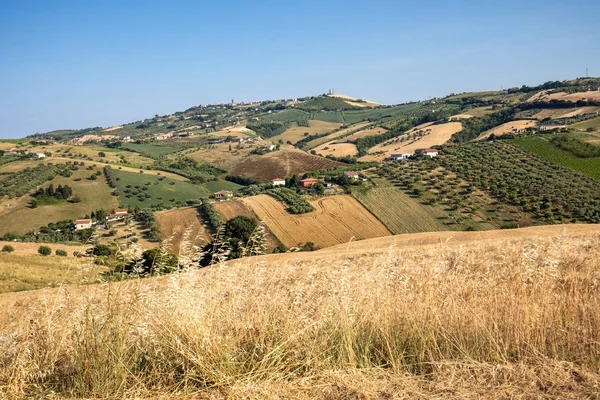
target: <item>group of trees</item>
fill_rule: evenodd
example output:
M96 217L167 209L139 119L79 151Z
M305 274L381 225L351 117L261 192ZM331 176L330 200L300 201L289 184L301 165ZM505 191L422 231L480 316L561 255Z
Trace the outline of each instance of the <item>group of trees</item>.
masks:
M296 214L301 214L310 212L314 211L314 207L303 197L294 190L287 188L277 188L266 191L267 193L283 203L287 205L287 209L289 213Z
M46 188L41 188L33 194L34 199L31 203L31 207L34 208L40 205L44 205L55 204L59 202L64 201L70 198L73 194L72 188L68 185L58 185L56 189L55 189L53 184L51 184Z
M20 171L11 174L0 179L0 197L7 195L11 198L14 197L20 197L28 193L35 188L48 181L51 181L59 172L66 168L64 164L51 165L40 164L32 168L28 167Z
M202 214L203 218L209 225L213 232L216 232L219 228L224 222L221 216L214 208L210 202L206 200L204 200L199 208L201 214Z
M518 206L524 211L531 213L539 219L549 223L566 221L596 223L600 223L600 186L596 180L546 160L541 159L505 141L496 141L489 143L476 143L460 146L452 150L447 150L451 153L434 161L437 165L455 173L469 182L475 187L488 192L499 200Z
M264 138L270 138L278 135L284 132L288 128L289 124L283 121L259 121L255 122L252 122L247 125L247 128L252 130Z
M142 223L142 225L145 229L149 229L149 237L153 240L159 242L162 240L160 229L153 211L150 209L145 209L135 213L135 217L137 221Z
M63 220L54 223L50 223L46 226L41 227L37 232L31 231L24 234L17 234L10 232L3 235L0 240L7 241L34 242L39 243L54 243L73 242L84 243L88 242L94 233L94 229L73 230L73 220Z
M475 117L462 120L462 130L452 135L451 141L455 143L462 143L470 141L478 137L481 133L500 125L514 120L517 109L511 108L507 108L481 117Z
M327 96L324 95L316 97L304 102L302 102L296 105L295 108L306 111L335 111L356 110L360 110L362 107L355 106L350 104L343 100L339 98Z
M600 157L600 146L594 145L590 143L584 141L576 137L568 135L554 135L550 141L555 146L571 153L578 157L587 158Z
M157 161L156 166L159 169L167 172L171 172L188 178L193 183L205 183L205 182L217 180L219 176L226 172L210 164L202 163L187 157L179 157L174 160L162 159Z

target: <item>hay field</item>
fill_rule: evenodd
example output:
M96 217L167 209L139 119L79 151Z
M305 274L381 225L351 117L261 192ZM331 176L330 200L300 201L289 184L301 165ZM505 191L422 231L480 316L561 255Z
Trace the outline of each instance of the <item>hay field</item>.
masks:
M343 124L334 122L328 122L316 120L309 120L309 127L294 125L281 134L273 137L270 139L274 144L281 140L286 143L289 141L294 144L305 137L305 133L312 135L323 134L339 128Z
M569 118L589 113L599 112L600 107L592 106L588 106L586 107L571 108L555 109L544 109L537 113L531 117L540 120L547 118L555 119L564 118Z
M419 234L366 240L321 251L257 257L161 278L0 295L0 398L114 398L349 399L436 398L479 399L484 398L559 399L596 398L598 393L600 348L600 301L597 285L600 256L600 227L596 225L573 225L504 231Z
M368 155L360 158L360 161L365 161L382 160L394 153L412 153L419 148L426 148L446 143L454 133L459 132L462 128L461 122L449 122L447 123L434 125L430 123L424 124L416 127L407 132L407 136L413 134L419 131L424 131L425 135L416 139L403 142L397 142L393 140L379 144L371 148Z
M268 227L285 246L291 247L308 242L314 242L317 247L326 247L355 240L389 235L388 230L359 203L349 195L330 196L310 201L316 211L306 214L294 215L287 212L285 206L270 196L266 195L258 195L241 200L250 207L258 217L266 221Z
M118 206L117 197L111 195L112 189L108 186L103 178L92 180L86 179L100 167L98 167L92 171L82 169L75 171L71 177L67 178L58 176L51 182L55 186L68 184L73 190L73 194L82 200L78 203L66 203L55 205L44 205L33 209L28 206L32 198L28 195L19 198L7 199L9 198L0 199L0 235L10 232L21 234L37 229L50 223L62 220L82 218L86 215L100 208L111 210ZM81 177L81 182L73 180ZM41 186L47 187L50 182Z
M238 164L233 170L233 174L253 179L257 181L267 181L274 178L283 178L294 174L336 167L344 164L309 154L303 151L289 147L282 147L281 150L268 153L264 155L254 155L247 157Z
M212 238L196 208L192 207L163 211L155 213L156 219L159 226L162 238L166 241L165 248L169 251L176 254L183 253L180 249L185 245L184 242L188 242L195 246L201 247L210 242Z
M335 142L329 142L319 146L314 149L318 154L324 157L330 155L335 157L354 156L358 154L358 151L355 144L349 143L340 143L333 141Z
M12 149L16 147L15 143L5 142L0 141L0 150L4 151Z
M497 136L500 136L506 133L510 133L514 129L521 129L532 128L537 125L537 121L531 120L517 120L509 122L500 125L496 127L484 132L478 137L474 140L482 140L486 139L493 134Z

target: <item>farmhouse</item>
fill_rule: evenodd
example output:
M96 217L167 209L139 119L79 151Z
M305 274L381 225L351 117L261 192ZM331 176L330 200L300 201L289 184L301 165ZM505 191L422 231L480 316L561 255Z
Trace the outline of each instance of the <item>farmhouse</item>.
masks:
M359 173L354 171L347 171L343 173L343 177L346 178L353 180L358 180L359 178Z
M233 192L231 191L222 190L222 191L215 192L213 195L214 198L218 200L222 200L229 199L233 197Z
M391 160L401 160L410 158L413 155L409 153L392 153L390 157Z
M279 178L273 178L275 179L271 179L272 187L286 186L285 185L285 179Z
M313 178L308 178L300 181L300 184L301 188L308 188L321 182L317 179Z
M128 209L126 208L118 208L114 210L114 214L117 215L124 216L128 214Z
M47 156L43 153L32 153L32 158L37 159L41 159L46 157Z
M88 229L92 228L92 220L90 219L80 219L74 221L74 226L75 230L79 230Z
M439 154L438 150L430 148L425 148L423 149L416 149L415 151L415 155L424 155L428 156L432 158L437 156Z

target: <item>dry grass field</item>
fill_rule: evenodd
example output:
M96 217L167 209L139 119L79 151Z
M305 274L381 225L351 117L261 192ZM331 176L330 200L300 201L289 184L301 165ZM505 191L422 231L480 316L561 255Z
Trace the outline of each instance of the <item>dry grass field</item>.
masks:
M179 250L185 245L184 242L189 242L194 246L203 246L211 241L211 236L199 214L196 208L190 207L178 209L158 212L155 214L157 222L159 225L162 238L168 240L164 247L169 251L176 254L184 252Z
M304 138L306 133L313 135L326 133L339 128L343 124L316 120L309 120L309 127L294 125L281 134L273 137L271 139L275 144L280 140L287 143L289 141L295 143Z
M249 154L256 146L245 144L239 146L235 144L225 143L213 145L208 148L204 148L197 151L186 154L186 156L199 162L210 163L222 169L229 170L233 169L247 158ZM232 151L229 151L230 144L232 147Z
M0 242L0 249L5 245L13 246L15 251L11 253L0 253L0 293L14 292L46 288L78 283L94 283L100 278L99 274L103 269L92 264L89 259L72 257L74 251L85 252L86 245L74 246L60 244ZM37 250L41 245L46 245L52 249L52 255L48 256L38 255ZM57 256L53 253L58 249L65 250L69 256Z
M554 109L544 109L537 113L531 117L541 120L547 118L555 119L562 118L568 118L589 113L593 113L599 111L600 107L591 106L587 107L572 108Z
M497 136L500 136L507 133L511 133L514 129L523 130L521 129L532 128L537 125L537 121L531 120L516 120L503 124L484 132L478 137L474 140L482 140L486 139L493 134Z
M558 100L576 102L580 100L600 101L600 90L596 91L592 91L571 93L561 92L554 93L550 93L547 91L542 91L527 100L530 102L537 101L544 102L548 102L552 100Z
M91 180L85 179L99 168L98 167L92 171L81 169L68 178L58 176L51 182L55 186L67 184L73 188L73 194L82 200L78 203L64 203L56 205L39 206L33 209L28 206L32 198L28 195L18 198L10 199L6 198L0 199L0 235L10 232L21 234L37 229L50 223L62 220L82 218L86 215L98 209L112 210L118 206L117 197L110 194L112 190L106 183L104 179ZM81 182L73 180L81 177ZM41 186L47 187L49 183Z
M359 102L355 101L360 99L347 96L340 94L330 94L329 97L332 97L339 98L351 105L361 107L374 107L381 106L382 104L375 102L363 99L361 99L365 102Z
M446 143L451 137L455 133L462 129L462 124L459 122L449 122L447 123L434 125L430 123L424 124L416 127L407 132L407 135L413 134L419 131L424 131L424 135L416 139L403 142L397 142L393 140L379 144L371 148L368 155L360 158L360 161L367 161L382 160L394 153L412 153L419 148L426 148Z
M480 107L471 109L463 113L452 116L448 119L451 121L463 119L466 119L474 117L481 117L494 111L491 106L486 106L484 107Z
M376 127L374 128L362 130L346 137L339 140L346 141L352 141L365 137L378 135L387 133L388 131L389 130L383 127Z
M349 399L444 398L593 399L600 393L600 297L598 291L600 252L600 226L578 225L489 232L454 232L408 235L367 240L311 253L301 253L256 257L160 278L0 295L0 398L114 398Z
M295 149L291 147L282 147L281 150L268 153L264 155L255 155L246 158L234 168L233 174L253 179L259 181L267 181L274 178L283 178L297 173L301 173L323 169L334 168L344 164L321 157L311 155L303 151Z
M285 246L292 247L308 242L314 242L317 247L326 247L355 240L389 235L388 230L359 203L349 195L330 196L311 201L316 211L305 214L296 215L288 213L284 205L268 195L258 195L241 200L250 207L258 217L266 222L267 226Z
M351 143L339 143L334 141L332 142L328 142L313 149L320 155L324 157L330 155L335 157L354 156L359 153L355 145Z

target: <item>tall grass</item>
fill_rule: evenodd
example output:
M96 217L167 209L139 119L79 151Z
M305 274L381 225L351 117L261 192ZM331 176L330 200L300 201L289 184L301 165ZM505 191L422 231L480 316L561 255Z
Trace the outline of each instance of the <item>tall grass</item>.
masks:
M247 259L159 278L49 291L27 306L0 330L0 395L9 398L49 395L97 397L156 396L166 394L186 396L209 395L248 398L292 397L297 398L362 398L391 396L402 392L418 396L461 397L530 395L534 397L591 396L598 392L600 360L600 237L581 238L562 236L547 239L458 246L441 245L410 249L389 248L386 252L342 257L333 253L297 262L284 255Z

